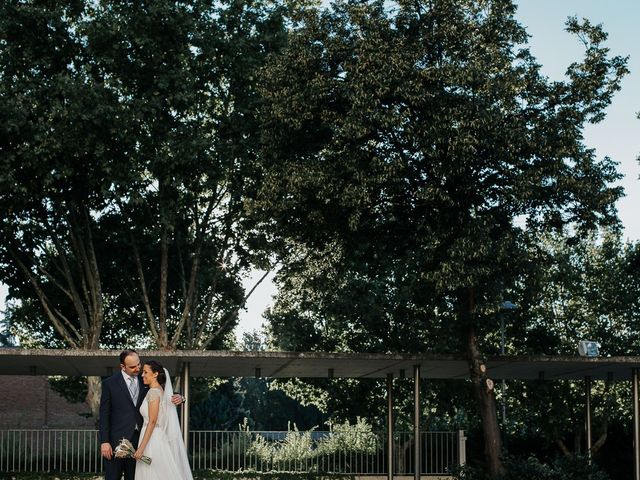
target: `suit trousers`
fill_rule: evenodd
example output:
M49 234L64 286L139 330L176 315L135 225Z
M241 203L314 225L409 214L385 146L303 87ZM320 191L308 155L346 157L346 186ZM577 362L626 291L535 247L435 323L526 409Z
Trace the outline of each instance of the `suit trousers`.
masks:
M111 460L103 459L104 465L105 480L121 480L124 473L124 480L134 480L135 474L136 460L132 458L116 458L113 456ZM134 436L131 440L132 444L137 447L139 440L139 430L135 430ZM115 452L115 446L112 446Z

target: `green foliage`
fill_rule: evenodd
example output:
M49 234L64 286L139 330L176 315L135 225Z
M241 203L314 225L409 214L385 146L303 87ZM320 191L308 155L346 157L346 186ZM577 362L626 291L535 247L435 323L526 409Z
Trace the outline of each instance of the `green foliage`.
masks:
M255 436L246 454L253 455L277 469L291 469L291 466L300 467L313 464L311 460L323 456L329 456L339 453L358 453L371 454L376 452L378 448L378 438L372 431L371 427L364 419L358 418L354 426L347 422L331 426L330 432L326 435L314 440L313 435L314 428L300 432L295 424L289 426L286 436L283 440L271 441L259 434ZM249 431L247 427L245 431Z
M191 428L206 430L233 430L245 420L253 430L268 431L276 431L286 429L289 422L293 422L305 429L322 424L324 419L319 409L312 405L303 405L276 386L272 380L252 378L239 378L225 381L219 384L202 383L195 388L198 394L193 403L190 416Z
M63 5L4 2L0 8L0 36L3 41L0 50L0 140L3 153L0 159L0 208L4 213L0 218L0 277L9 287L9 297L22 300L27 304L41 304L38 316L46 319L50 343L72 347L97 348L103 322L104 302L95 254L99 243L95 215L109 204L111 180L126 169L125 147L114 133L119 120L114 98L102 82L94 81L81 54L83 41L77 29L85 10L81 1ZM11 322L26 320L28 325L37 316L29 311L21 314ZM37 323L33 327L34 332L42 332Z
M256 472L246 471L239 477L237 472L205 471L196 471L194 474L194 480L234 480L240 478L246 479L267 480L352 480L356 477L352 475L336 474L322 474L311 472Z
M515 458L511 457L505 463L506 472L502 476L496 477L500 480L582 480L586 479L597 480L607 480L611 478L594 463L590 464L586 458L580 457L567 457L556 460L549 464L542 463L534 457ZM465 466L455 473L455 478L461 480L482 480L491 478L479 468Z
M258 252L263 239L252 227L243 208L244 199L259 183L255 162L258 141L256 74L270 52L277 51L285 40L284 7L277 3L231 0L219 3L197 2L187 5L168 0L132 5L124 1L98 2L80 0L65 5L34 1L3 3L0 9L0 173L0 279L9 286L11 324L22 339L38 346L83 348L139 346L206 348L223 346L246 300L241 278L255 264L268 270L271 260Z
M471 319L478 329L496 315L496 307L521 279L521 273L538 261L538 232L559 231L570 225L578 237L597 225L616 224L614 203L622 191L611 184L619 177L612 159L600 159L582 144L581 128L597 120L626 72L625 58L608 57L602 30L590 24L571 23L570 29L587 43L584 61L573 64L567 82L548 82L525 46L527 32L513 19L513 3L451 1L402 3L389 10L380 3L336 3L332 10L305 12L286 49L263 68L264 126L263 166L268 179L252 205L279 243L283 267L276 279L281 291L269 316L276 345L289 350L380 351L460 351L464 346L461 293L469 293L474 306Z
M87 389L87 382L86 377L74 377L54 376L49 378L49 384L53 390L62 396L68 401L74 403L80 403L86 401Z
M330 424L330 431L329 435L320 439L317 444L317 449L319 454L330 455L341 451L368 454L375 453L378 447L378 438L372 431L372 427L365 419L358 417L355 424L351 425L348 421L342 423Z
M568 67L566 80L554 83L540 73L540 65L527 48L527 31L514 19L515 3L508 0L482 1L446 0L435 2L398 2L391 7L383 2L334 2L331 9L304 11L283 52L273 57L263 70L263 167L267 178L252 207L263 214L264 226L272 231L284 265L276 280L281 288L270 316L275 343L287 349L349 351L466 352L489 446L500 445L493 393L485 391L481 370L485 346L494 347L497 307L523 280L522 273L538 261L540 236L554 231L580 239L595 228L617 225L615 202L622 194L614 161L599 157L583 143L582 131L586 124L600 121L627 70L625 58L610 56L601 27L571 19L566 26L585 46L583 57ZM492 447L490 469L499 472L499 447Z
M235 472L206 471L196 471L194 474L194 480L234 480L239 478L248 479L265 480L352 480L356 477L352 475L340 474L326 474L311 472L259 472L243 471L240 478L237 471Z
M636 355L638 351L638 290L640 279L636 265L639 245L622 242L619 232L605 232L599 236L594 235L572 241L558 236L544 236L536 247L538 262L523 272L520 280L512 292L518 310L503 315L507 354L550 354L576 355L578 339L588 339L601 342L601 355ZM583 381L545 382L530 382L508 381L505 399L508 414L504 432L518 442L529 436L538 439L537 444L542 448L556 451L559 445L578 454L584 428L584 385ZM599 439L611 441L609 425L626 425L632 414L628 400L630 393L628 382L594 382L592 388L592 406L594 445ZM499 329L495 320L483 326L486 353L498 354L500 346Z
M98 477L94 474L88 474L71 472L53 473L45 473L41 472L33 473L25 473L27 472L16 473L0 472L0 479L5 480L97 480L103 477Z
M526 31L513 19L514 6L510 1L478 2L450 0L434 4L401 2L392 10L377 2L337 2L331 10L305 12L287 47L264 67L261 86L264 97L263 165L268 179L253 205L282 246L283 269L277 280L281 291L270 317L275 338L286 348L368 351L418 351L428 348L460 350L460 292L472 292L474 324L493 314L505 291L515 286L520 272L536 259L536 232L559 231L570 225L578 236L594 227L616 223L614 203L622 191L612 184L620 177L611 158L598 159L582 142L581 128L598 119L626 72L625 58L608 57L601 28L572 21L569 28L587 43L583 61L572 64L566 82L551 82L540 74L538 62L525 47Z
M551 235L542 237L536 247L538 262L523 273L521 283L513 290L519 301L519 309L507 324L508 352L560 354L572 355L576 353L576 339L591 339L602 343L601 355L634 355L640 352L637 333L640 320L638 313L640 302L637 293L640 283L640 275L636 267L640 244L624 243L619 232L607 230L600 235L590 235L580 239L569 240L560 236Z
M294 463L305 463L315 456L312 448L313 444L312 437L312 433L316 428L300 432L294 423L293 429L289 428L284 440L277 442L271 452L271 461L276 465L282 465Z
M206 397L194 403L191 411L190 418L191 428L195 429L210 430L224 430L235 429L238 424L242 423L243 419L246 415L243 405L243 397L235 388L233 381L226 381L214 390L206 392Z
M10 324L5 315L0 321L0 347L15 347L15 339L11 333Z
M260 472L244 471L240 477L237 472L228 472L213 470L197 470L193 472L194 480L234 480L238 479L273 480L354 480L354 475L336 474L321 474L310 472ZM82 474L70 472L62 473L6 473L0 473L0 479L7 480L97 480L103 477L98 477L94 474Z

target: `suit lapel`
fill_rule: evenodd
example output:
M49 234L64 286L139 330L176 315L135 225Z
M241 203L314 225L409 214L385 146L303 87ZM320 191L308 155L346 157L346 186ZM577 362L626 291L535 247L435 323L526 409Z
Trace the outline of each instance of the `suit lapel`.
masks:
M123 394L131 400L131 396L129 390L123 377L122 373L118 373L120 374L117 374L117 383L121 390Z

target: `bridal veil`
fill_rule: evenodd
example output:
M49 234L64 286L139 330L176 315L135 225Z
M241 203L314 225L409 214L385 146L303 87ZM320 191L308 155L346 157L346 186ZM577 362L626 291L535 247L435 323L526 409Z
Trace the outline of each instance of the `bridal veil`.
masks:
M189 464L186 450L181 431L176 408L170 400L174 393L170 376L168 370L164 368L166 379L163 402L165 402L166 421L163 427L176 465L181 474L181 478L185 480L193 480L191 469Z

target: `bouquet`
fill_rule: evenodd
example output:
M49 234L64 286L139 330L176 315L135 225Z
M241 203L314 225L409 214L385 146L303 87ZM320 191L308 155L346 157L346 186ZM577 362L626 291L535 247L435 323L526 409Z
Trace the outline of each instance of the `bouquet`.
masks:
M122 438L119 444L115 449L115 458L133 458L136 451L132 444L128 439ZM152 460L150 457L144 455L139 459L144 462L148 465L150 465Z

